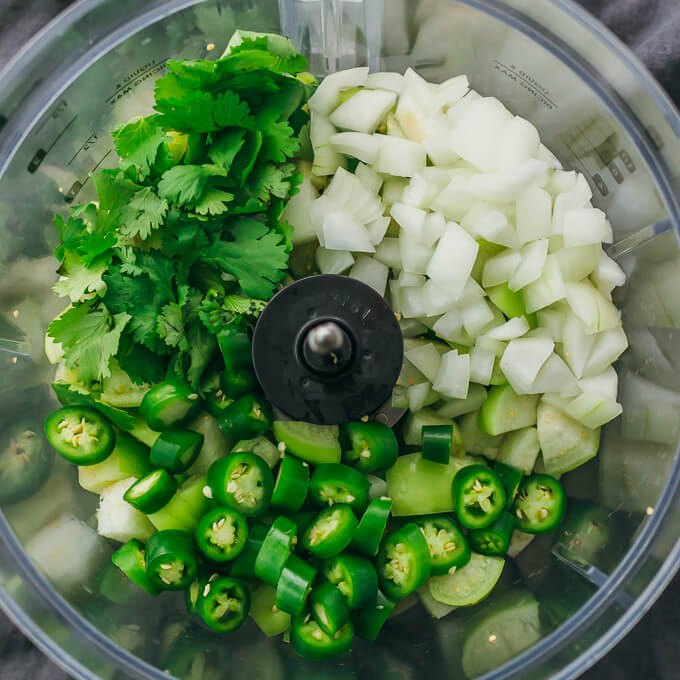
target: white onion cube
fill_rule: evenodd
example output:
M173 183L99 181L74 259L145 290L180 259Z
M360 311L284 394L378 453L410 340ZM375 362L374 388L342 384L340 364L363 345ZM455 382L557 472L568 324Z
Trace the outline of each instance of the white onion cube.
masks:
M457 350L453 350L442 355L439 371L433 384L434 390L450 398L458 398L463 399L467 397L468 393L470 378L470 356L466 354L462 355L458 354Z
M491 378L496 357L495 353L476 344L470 352L470 381L484 385L489 385Z
M526 334L529 330L529 325L527 319L524 317L513 317L503 324L487 332L484 336L492 339L506 341L520 337Z
M567 248L592 244L601 243L607 235L607 226L605 214L601 210L594 208L582 208L567 211L564 216L563 221L563 230L564 246Z
M553 254L549 254L546 258L542 273L538 280L530 284L523 289L523 297L527 313L531 313L544 308L562 299L566 296L566 288L561 273L558 262Z
M529 391L530 394L557 393L570 396L578 394L579 391L576 379L568 366L561 357L553 352L548 358L539 371Z
M390 212L391 216L404 232L414 239L420 239L422 235L426 216L426 212L418 208L399 202L392 204Z
M548 252L548 239L540 239L527 244L520 251L521 261L517 268L508 281L509 288L513 291L517 291L522 289L539 278L542 272Z
M540 141L539 133L534 125L524 118L516 116L504 125L500 141L497 165L498 169L511 169L516 167L526 160L537 157Z
M387 114L396 102L397 96L394 92L383 90L376 90L364 89L357 92L335 109L329 117L330 122L341 129L373 134Z
M411 237L408 233L402 232L399 238L401 264L401 268L406 272L417 274L425 274L432 256L432 248L425 246L416 238Z
M365 228L346 213L340 212L334 212L327 215L323 222L323 231L324 247L330 250L346 250L371 253L375 252L375 248L372 243Z
M341 132L332 135L328 141L333 150L339 153L356 158L361 161L368 164L375 164L379 158L380 142L376 135L372 135L356 132Z
M619 313L613 303L604 297L591 283L586 282L566 283L566 296L573 313L581 319L590 333L596 333L618 327L621 323Z
M437 320L433 327L433 329L438 336L448 341L454 342L460 336L462 329L462 318L458 310L453 310L453 311L446 313Z
M374 168L377 172L384 173L400 177L411 177L421 172L426 166L426 154L424 149L421 145L409 140L375 134L374 138L378 141L378 155Z
M516 204L516 231L520 242L525 243L551 235L552 229L551 215L552 211L552 198L548 192L536 186L531 186L518 197Z
M386 288L389 271L387 266L381 262L373 258L366 255L359 255L349 273L349 277L359 280L373 288L379 295L384 296Z
M316 250L316 260L319 270L323 274L339 274L350 268L354 263L354 257L350 251L331 250L321 247Z
M482 274L482 285L486 288L492 287L507 282L515 272L521 261L521 255L518 251L508 250L488 259L485 263Z
M327 115L336 108L339 96L341 91L355 87L362 87L366 85L369 70L368 67L358 67L334 72L323 79L308 102L310 109L320 114Z
M446 221L441 212L429 212L426 217L423 229L421 240L424 245L432 247L439 240L446 230Z
M510 341L500 361L500 368L515 392L519 394L527 394L531 388L542 366L553 352L555 343L548 339L538 338L521 338Z
M427 269L427 275L434 280L437 285L451 292L453 299L459 297L463 290L473 268L479 249L479 244L464 230L457 224L449 222L445 232L438 243Z
M430 382L434 382L440 369L441 355L432 343L429 343L419 346L405 352L406 359L418 369Z
M414 318L426 316L424 295L422 287L400 287L399 298L401 313L405 318Z
M495 317L491 308L484 298L468 301L460 308L460 312L465 330L473 337L477 335L491 323Z

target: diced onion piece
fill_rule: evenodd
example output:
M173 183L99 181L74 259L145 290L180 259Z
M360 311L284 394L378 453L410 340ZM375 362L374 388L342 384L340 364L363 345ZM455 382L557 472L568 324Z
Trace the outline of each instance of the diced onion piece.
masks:
M427 279L424 275L418 274L402 271L398 279L400 286L405 287L424 287Z
M563 236L565 249L567 248L601 243L607 237L607 227L606 216L601 210L594 208L581 208L567 211L564 215L563 222Z
M552 230L552 234L562 234L564 230L564 220L565 216L569 211L587 207L592 197L592 192L584 176L579 173L576 178L573 188L566 192L560 194L555 198L553 207Z
M378 292L382 296L384 296L386 288L389 271L386 265L373 258L366 255L359 255L356 259L356 261L349 273L349 277L356 279L368 285Z
M478 203L470 209L461 222L461 226L473 236L483 238L488 241L498 243L497 238L508 228L508 221L505 214L485 203Z
M516 204L516 230L520 243L526 243L538 239L550 236L552 229L551 213L552 209L552 198L548 192L536 186L529 186L518 198Z
M616 402L618 394L618 376L615 369L610 366L598 375L583 378L578 381L578 387L584 393L589 393L598 394Z
M479 250L479 245L468 233L455 223L449 222L446 230L440 239L436 247L427 269L427 274L437 285L450 291L454 299L460 296L470 275Z
M546 259L541 275L539 279L525 287L522 292L527 313L531 313L544 308L562 299L566 296L566 290L564 281L562 277L558 262L553 253L549 254Z
M480 333L484 329L493 321L495 317L491 308L484 298L468 301L460 308L460 312L465 330L473 337Z
M429 184L421 174L412 176L408 186L405 188L401 199L404 204L418 208L427 208L437 192L436 188Z
M426 217L421 238L422 243L426 246L432 247L439 240L446 230L446 221L443 215L438 212L429 212Z
M518 251L508 250L486 260L482 274L482 285L487 288L507 282L515 272L521 261L521 255Z
M398 105L394 115L400 129L408 139L419 144L429 135L429 125L428 118L424 111L422 104L412 92L406 91L400 96Z
M447 118L452 126L455 125L466 116L470 107L473 103L484 98L480 94L473 90L469 90L468 93L457 102L451 106L447 112Z
M564 324L566 319L565 314L557 310L549 309L545 309L537 312L537 318L539 327L545 328L549 331L552 338L555 342L562 342Z
M450 130L450 126L445 116L440 113L427 119L425 130L426 133L421 142L426 151L429 158L435 166L449 167L460 160L460 156L445 143L441 142L447 138Z
M399 239L395 238L386 237L376 246L375 259L394 270L400 270L402 266L399 243Z
M515 168L525 161L537 157L540 141L539 133L534 125L524 118L516 116L505 124L500 142L497 163L497 169L511 169Z
M426 153L421 145L409 140L375 134L374 138L378 141L378 155L374 169L378 172L401 177L411 177L421 172L426 164Z
M124 500L123 496L130 487L138 480L134 477L130 477L107 486L101 493L97 516L98 522L97 531L100 535L122 543L135 539L146 541L155 531L154 527L146 516Z
M316 114L311 115L310 134L310 139L314 153L314 158L312 172L314 175L325 176L334 174L339 167L344 167L346 161L342 154L337 151L331 146L330 139L337 132L335 128L326 117Z
M388 90L399 94L402 92L404 85L403 77L401 74L394 72L376 72L368 75L366 82L366 87L377 89Z
M318 193L307 175L304 175L298 193L293 196L288 202L282 214L282 219L291 224L294 228L292 236L292 241L294 245L308 242L317 239L317 230L311 219L311 206L314 200L318 199Z
M380 216L365 225L367 232L372 243L377 246L385 239L385 235L388 229L391 220L389 216Z
M557 392L570 396L578 394L579 391L576 379L567 365L561 357L552 352L539 371L531 387L528 392L532 394L537 394Z
M523 246L520 252L521 260L517 268L508 281L508 287L513 291L521 290L538 279L541 275L548 252L548 239L540 239Z
M423 231L426 215L425 211L403 203L397 202L392 205L390 212L392 217L406 234L414 239L420 240Z
M401 178L388 178L385 179L382 191L382 197L384 204L388 206L396 202L400 202L404 191L408 185L408 180Z
M529 331L529 324L525 317L513 317L503 324L487 332L484 336L489 338L504 341L511 340L522 336Z
M499 202L515 201L531 185L543 186L547 180L547 167L544 162L533 159L529 159L510 170L474 175L467 179L467 190L472 194L483 200Z
M555 343L548 339L538 338L521 338L510 341L500 361L500 368L513 389L518 394L527 394L531 388L542 366L553 352Z
M483 172L494 170L497 166L500 140L507 122L512 121L512 115L497 98L487 97L467 102L461 113L456 112L454 106L449 112L449 120L453 119L454 125L449 137L449 144L454 151L469 163ZM458 102L465 102L467 96Z
M593 276L594 281L602 293L608 295L616 287L622 286L626 280L626 275L617 263L602 251L598 261Z
M550 392L543 394L541 401L546 403L561 411L566 411L566 410L574 397L562 395L561 393L551 393Z
M434 95L435 86L432 85L416 72L413 68L409 67L404 74L404 93L408 92L418 100L425 111L430 111L436 108L436 101Z
M335 152L354 157L367 164L374 164L377 160L379 156L380 146L380 140L374 135L357 132L342 132L331 135L329 139L329 143Z
M399 241L401 264L401 268L406 272L417 274L425 274L432 256L432 249L422 244L418 239L414 238L407 233L402 232L399 237Z
M371 242L366 229L347 213L338 211L330 213L323 219L323 227L324 247L330 250L344 250L373 253L376 249Z
M408 387L408 407L410 411L414 413L422 409L425 405L432 390L430 383L427 382L414 385Z
M587 427L593 429L601 426L619 416L623 410L621 405L614 400L608 399L598 394L588 393L584 393L572 400L569 404L566 409L567 414Z
M565 320L562 331L562 354L567 363L576 377L579 378L583 377L585 367L594 344L596 336L589 334L582 321L574 314L569 313Z
M316 252L316 260L319 270L323 274L339 274L350 268L354 263L354 258L350 251L328 250L320 246Z
M416 318L425 317L426 313L423 288L421 287L401 287L399 298L401 313L405 318Z
M566 294L567 300L572 310L584 323L590 333L596 333L617 327L622 324L618 311L611 301L607 300L593 285L587 282L566 283Z
M602 251L600 244L597 244L561 249L554 253L556 259L565 282L574 281L580 281L590 275L595 269L600 258Z
M456 302L452 300L449 292L439 287L430 279L424 286L424 297L427 316L435 316L449 311L456 306Z
M355 87L362 87L366 85L369 70L368 67L359 67L338 71L330 74L323 79L308 102L310 110L323 115L327 115L336 108L341 91Z
M577 178L577 171L556 170L553 174L545 187L554 199L559 195L571 191L576 186Z
M445 418L455 418L462 415L476 411L480 408L486 399L488 393L480 384L474 383L469 386L468 396L464 399L456 399L446 400L442 405L437 408L437 414Z
M538 150L537 154L537 158L546 162L551 169L558 170L562 170L562 165L558 158L543 144L541 143Z
M363 163L359 163L355 171L355 175L361 182L365 186L367 190L374 194L378 193L383 184L383 178L371 168Z
M496 355L488 349L476 344L470 352L470 381L484 385L489 385L493 371Z
M589 336L595 338L593 345L582 373L583 376L590 376L599 374L608 366L614 363L619 357L628 347L628 341L623 328L620 327L599 333L595 336Z
M469 211L480 200L467 190L467 185L466 178L462 176L454 176L447 185L431 202L430 209L441 212L446 218L456 220L462 220Z
M434 390L448 397L463 399L467 397L469 388L470 376L470 356L466 354L460 355L457 350L452 350L441 356L441 361L438 373L434 381L433 386Z
M409 362L415 366L430 382L434 382L440 369L441 355L432 343L423 344L405 352L405 356Z
M359 91L335 109L329 117L330 121L337 127L344 130L348 130L371 134L375 131L396 102L397 96L394 92L383 90L375 90L365 89Z
M507 342L506 342L492 338L485 334L477 337L476 341L476 345L484 349L491 351L495 356L500 357L504 352L507 346Z
M486 294L483 288L472 278L468 278L462 292L457 301L459 305L461 305L476 299L480 299L486 297Z
M469 89L469 82L467 76L463 74L449 79L439 84L434 91L434 97L436 104L439 108L449 108L458 102L465 96Z
M432 328L438 336L448 341L454 342L459 337L462 330L462 319L459 310L454 310L445 314L438 319Z

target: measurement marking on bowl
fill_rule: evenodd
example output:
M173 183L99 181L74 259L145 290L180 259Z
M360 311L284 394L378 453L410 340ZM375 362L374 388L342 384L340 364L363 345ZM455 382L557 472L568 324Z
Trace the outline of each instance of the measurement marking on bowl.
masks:
M45 158L75 121L78 117L79 114L76 114L57 135L47 149L40 148L34 155L29 164L27 169L30 174L34 174L37 170Z
M109 155L113 152L113 148L110 148L100 160L88 173L87 177L82 182L77 180L73 183L68 191L64 195L64 199L67 203L71 203L82 189L86 185L90 178L90 175L96 171Z
M508 65L504 64L498 60L494 58L494 68L503 75L517 83L531 94L548 109L551 110L558 108L556 103L550 98L548 90L523 70L518 68L514 65Z
M99 140L99 136L93 132L85 141L79 148L68 162L68 166L72 166L71 165L75 159L82 151L86 151Z
M131 92L143 82L152 76L163 71L170 57L167 57L158 62L153 60L125 77L122 83L117 84L114 93L105 99L106 103L113 104Z

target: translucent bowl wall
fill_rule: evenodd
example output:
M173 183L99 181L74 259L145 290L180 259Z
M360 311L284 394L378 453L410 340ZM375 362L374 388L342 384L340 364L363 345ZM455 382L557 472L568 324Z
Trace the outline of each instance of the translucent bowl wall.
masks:
M108 130L151 107L153 83L169 58L218 56L235 28L286 32L307 55L316 75L364 63L377 70L401 70L410 65L434 81L465 71L477 91L498 96L515 113L530 119L563 163L584 172L592 186L596 205L608 211L617 239L611 251L630 277L617 299L632 346L619 363L623 416L606 429L599 458L564 478L570 496L601 504L612 534L608 549L586 564L556 560L552 536L537 539L506 570L506 586L521 596L532 593L539 606L495 637L482 635L503 596L435 622L417 605L391 620L377 646L358 643L351 657L322 666L295 658L285 643L264 639L251 623L232 637L216 638L186 622L181 598L167 597L117 607L94 595L93 582L113 547L91 530L96 497L78 488L73 470L56 461L48 484L30 500L1 509L1 606L38 645L77 678L167 678L166 669L180 679L296 678L416 678L431 673L439 677L570 678L591 664L622 636L654 601L678 565L678 465L676 451L680 434L680 361L675 351L680 323L680 272L677 237L680 215L676 185L680 123L677 112L643 67L607 31L566 0L283 0L194 2L190 0L80 0L22 50L0 78L0 433L22 416L39 422L54 403L49 387L54 370L42 356L44 326L64 305L49 290L55 278L53 214L94 197L88 173L116 163ZM35 539L41 529L56 522L59 536L46 546Z

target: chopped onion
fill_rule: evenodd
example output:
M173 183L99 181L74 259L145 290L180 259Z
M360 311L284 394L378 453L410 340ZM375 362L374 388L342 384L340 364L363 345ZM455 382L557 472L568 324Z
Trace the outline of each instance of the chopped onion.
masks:
M437 107L442 108L449 108L458 102L465 96L469 89L469 82L467 76L463 74L449 79L439 84L434 91L434 97Z
M551 338L556 342L562 342L563 334L563 330L566 318L565 314L555 309L545 309L537 312L537 318L539 326L546 329L550 332Z
M470 275L479 250L479 245L468 233L455 223L449 221L445 232L438 242L427 269L427 275L434 280L436 284L450 291L454 299L460 296Z
M470 352L470 381L484 385L489 385L493 371L496 355L491 351L477 344Z
M568 415L577 420L587 427L593 429L597 428L609 422L620 415L623 411L622 406L614 400L608 399L598 394L584 393L571 401L565 410Z
M440 369L440 365L442 358L440 354L432 343L428 343L418 346L405 352L406 359L418 369L429 381L434 383Z
M545 190L535 186L529 186L518 198L516 204L516 229L519 240L522 244L538 239L550 236L552 229L551 215L552 211L552 200L550 194Z
M371 168L363 163L359 163L355 171L355 175L361 182L371 193L376 194L379 192L383 184L383 178Z
M378 142L378 155L374 169L379 172L401 177L411 177L421 172L426 164L426 153L421 145L406 139L400 139L375 133L374 137Z
M609 295L614 288L623 285L626 280L626 275L617 263L601 251L593 276L594 281L603 294Z
M425 211L403 203L398 202L393 204L390 210L390 214L404 232L410 237L416 240L420 240L423 231L426 215Z
M397 96L394 92L383 90L375 90L365 89L359 91L335 109L329 117L330 122L341 129L373 134L396 102Z
M448 341L455 342L458 337L459 337L462 330L462 319L458 309L445 314L437 320L433 327L433 329L438 336Z
M466 178L461 176L454 176L447 185L432 201L430 207L432 210L441 212L446 218L459 221L463 219L470 210L478 201L476 197L468 191L467 186Z
M582 208L567 211L564 215L563 222L563 232L564 246L567 248L595 244L599 244L607 237L607 229L606 216L601 210L593 208Z
M416 274L425 274L432 256L432 249L424 245L418 239L411 237L407 232L401 232L399 239L401 266L404 271Z
M505 124L500 142L497 164L497 169L511 169L515 168L525 161L537 158L540 141L539 133L534 125L525 119L516 116Z
M386 288L389 271L387 266L378 260L366 255L359 255L349 273L349 277L359 280L371 287L382 296L384 296Z
M531 388L540 370L554 350L554 342L548 339L538 338L521 338L510 341L500 361L500 367L514 391L518 394L527 394Z
M594 342L586 363L582 371L582 376L590 376L599 374L610 365L613 364L628 347L628 341L623 328L620 327L599 333L595 336L589 336L595 338Z
M483 329L487 328L490 323L494 321L495 316L491 308L484 298L466 302L460 309L463 325L466 331L473 337L480 333Z
M581 378L584 374L584 370L595 341L595 336L589 334L586 328L580 319L575 315L570 313L565 319L562 331L562 354L567 363L576 377Z
M520 337L527 333L529 330L529 324L525 317L515 317L510 319L503 324L487 332L484 337L497 340L505 341Z
M380 141L377 136L358 132L343 132L334 134L329 137L329 143L334 151L354 157L367 164L374 164L378 159L380 151Z
M377 246L385 240L385 235L389 227L391 220L389 216L380 216L366 224L366 229L372 243Z
M619 313L613 303L605 298L591 283L586 282L566 283L566 294L567 300L574 314L581 319L591 334L615 328L621 324Z
M323 274L339 274L350 268L354 263L354 258L350 252L337 250L328 250L320 246L316 252L316 260L319 270Z
M402 315L407 318L418 318L425 317L426 313L424 295L422 287L401 287L399 293L399 302Z
M292 240L294 245L308 242L317 238L317 230L311 218L311 206L314 200L318 199L318 193L312 184L310 178L304 174L298 193L293 196L288 202L282 214L281 219L294 226L294 230L292 236Z
M405 287L424 287L427 280L425 276L418 274L411 273L404 271L402 271L398 279L400 286Z
M446 230L446 221L443 215L438 212L431 212L427 214L424 225L421 240L424 245L431 247L439 240Z
M495 286L507 282L515 272L521 261L521 255L518 251L507 250L494 257L489 258L484 265L482 276L482 285L486 288Z
M386 90L401 94L404 86L404 80L402 74L391 72L376 72L368 75L366 82L366 86L370 88Z
M466 354L460 355L457 350L453 350L441 356L441 361L438 373L433 383L434 390L448 397L463 399L467 397L468 393L470 378L470 356Z
M518 291L537 280L541 275L546 259L548 252L548 239L540 239L524 245L520 251L521 261L517 268L513 273L508 282L508 287L513 291Z
M538 280L528 285L523 291L523 296L527 313L532 313L548 306L562 299L566 296L566 288L561 273L558 262L554 254L549 254L546 258L542 273Z
M602 252L600 244L596 244L577 247L559 249L554 255L558 263L562 277L565 282L576 281L580 281L593 273L600 259Z
M531 387L528 392L532 394L537 394L557 392L570 396L577 394L579 390L576 379L568 366L561 357L553 352L548 358L540 369Z
M327 115L336 108L339 96L341 91L355 87L362 87L366 85L369 71L368 67L359 67L338 71L330 74L323 79L308 102L310 110L323 115Z
M575 183L572 189L556 196L553 207L552 230L552 234L562 234L564 230L564 220L565 216L569 211L587 207L592 197L592 192L587 182L582 174L577 174Z
M412 177L408 186L404 189L403 194L401 199L404 204L418 208L427 208L434 197L438 192L435 187L429 184L422 174L417 174Z
M401 257L399 243L399 239L386 237L376 246L375 259L386 265L391 269L396 270L400 270L402 266L401 263Z
M618 391L618 376L615 369L611 365L600 374L590 377L585 377L578 381L578 386L581 391L585 393L591 393L598 394L614 401L617 401Z
M347 212L331 212L324 218L323 225L324 246L330 250L344 250L373 253L376 249L371 242L366 229L352 218Z
M473 175L467 179L467 190L472 194L483 200L500 202L516 200L531 185L543 186L548 178L547 167L544 162L533 159L529 159L512 169L490 173Z

